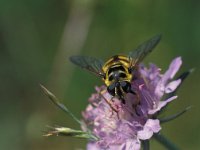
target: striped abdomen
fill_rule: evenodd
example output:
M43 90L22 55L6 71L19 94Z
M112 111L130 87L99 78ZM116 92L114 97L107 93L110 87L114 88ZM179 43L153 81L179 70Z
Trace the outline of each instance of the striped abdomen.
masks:
M132 78L132 74L133 73L129 72L130 63L128 57L120 55L116 55L112 57L104 64L103 68L102 68L105 73L105 75L106 75L104 79L103 79L106 85L108 86L114 82L121 81L126 81L130 82Z

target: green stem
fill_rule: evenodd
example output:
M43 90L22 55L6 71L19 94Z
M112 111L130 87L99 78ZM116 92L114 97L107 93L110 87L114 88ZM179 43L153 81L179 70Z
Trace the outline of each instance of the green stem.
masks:
M149 140L144 140L143 142L142 140L143 150L150 150L150 144Z
M154 134L154 138L164 146L168 149L173 150L181 150L173 143L160 133L156 133L158 134Z

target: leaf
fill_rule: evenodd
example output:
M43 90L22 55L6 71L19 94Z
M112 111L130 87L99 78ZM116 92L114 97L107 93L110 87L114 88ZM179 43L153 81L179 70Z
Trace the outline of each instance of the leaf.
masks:
M180 116L181 116L191 108L191 106L186 107L184 110L183 110L173 115L163 118L159 119L160 121L160 123L165 123L173 120L179 117Z
M62 110L71 116L78 124L82 125L82 123L78 118L74 116L72 112L68 110L68 109L64 104L60 103L60 102L54 94L52 93L46 88L42 85L40 83L40 86L43 91L49 98L52 102Z

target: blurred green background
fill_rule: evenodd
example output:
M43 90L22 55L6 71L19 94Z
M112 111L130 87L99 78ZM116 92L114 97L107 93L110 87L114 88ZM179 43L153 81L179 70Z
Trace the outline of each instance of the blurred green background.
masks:
M195 72L185 81L182 87L178 92L179 98L170 105L166 114L172 114L190 105L194 106L188 113L174 121L163 125L162 132L182 149L197 150L200 146L200 101L199 96L200 82L199 78L200 74L199 68L200 64L200 2L195 0L171 0L167 1L149 0L100 0L34 0L0 0L0 98L1 102L0 109L0 150L62 150L85 149L86 141L67 137L51 137L47 138L42 136L44 130L46 125L55 125L66 126L77 129L80 128L72 119L54 106L40 90L39 83L43 84L62 100L74 114L81 118L81 113L85 108L87 104L87 100L94 91L94 86L102 84L101 80L94 76L78 68L69 62L68 57L77 54L81 54L101 58L105 60L115 54L126 54L140 43L161 32L163 37L159 45L153 53L145 59L145 63L153 62L165 70L172 59L178 56L182 56L184 63L179 74L182 72L191 68L196 68ZM152 149L165 149L155 141L152 141Z

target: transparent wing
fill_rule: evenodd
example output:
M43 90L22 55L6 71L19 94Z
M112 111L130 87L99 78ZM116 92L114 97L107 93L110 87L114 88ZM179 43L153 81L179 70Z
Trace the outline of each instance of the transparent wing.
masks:
M156 46L159 42L161 38L161 35L157 35L155 36L149 40L146 41L140 45L138 47L135 51L129 53L129 57L131 64L129 65L133 66L137 65L139 63L144 59L146 55L150 53Z
M104 74L102 70L103 62L103 61L92 57L82 56L71 56L70 59L71 62L78 66L91 72L97 75L97 76L104 77Z

